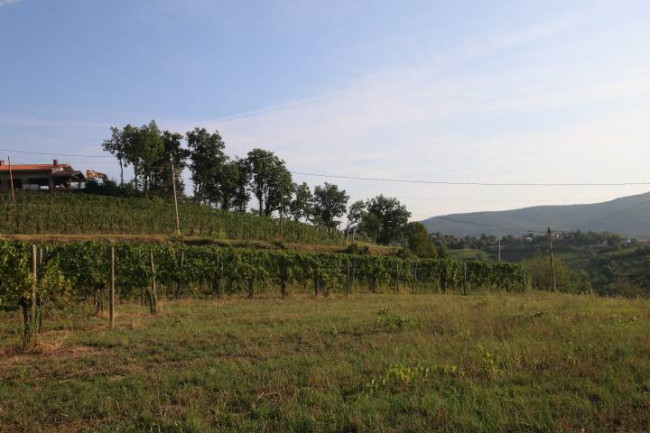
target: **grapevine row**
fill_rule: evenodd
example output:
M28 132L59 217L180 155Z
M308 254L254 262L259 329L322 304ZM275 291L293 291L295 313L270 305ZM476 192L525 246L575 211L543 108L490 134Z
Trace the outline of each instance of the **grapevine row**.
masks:
M413 292L423 292L498 288L510 291L525 288L527 275L520 265L506 263L462 262L446 259L403 259L395 257L363 256L343 254L303 253L275 250L224 248L209 246L175 246L151 244L119 244L111 246L94 242L33 245L19 242L0 242L0 310L22 309L24 325L24 347L30 346L41 326L43 310L54 304L64 305L72 300L82 301L93 298L99 311L103 310L103 301L113 270L116 280L117 295L122 299L141 299L148 302L152 313L157 311L157 297L203 296L244 293L251 297L258 293L281 288L282 297L286 296L289 287L303 291L311 288L316 293L392 290L400 291L405 288ZM111 268L111 257L115 258L115 266Z
M134 289L148 285L152 276L150 256L154 258L156 280L165 288L183 288L183 294L207 294L236 293L244 291L251 279L256 280L256 287L267 289L278 285L281 281L298 286L314 284L327 291L345 291L351 285L359 289L376 290L396 288L398 285L422 291L462 290L464 284L468 288L488 288L514 290L525 285L525 272L521 266L509 263L491 263L475 261L462 262L449 259L405 259L390 257L319 253L306 253L278 250L268 250L203 246L174 246L151 244L116 244L116 278L120 296L127 298L135 296ZM39 269L55 268L72 287L76 294L91 294L96 290L105 288L108 281L109 257L109 245L89 242L85 243L64 243L38 245ZM25 243L6 243L0 243L0 257L4 257L2 276L6 278L11 274L29 273L31 246ZM15 257L15 264L6 262L8 256Z
M176 230L173 203L161 199L107 197L84 194L54 194L25 192L18 195L16 205L9 204L6 197L0 197L0 232L16 234L132 234L143 235L174 234ZM279 220L238 212L224 211L188 202L181 202L179 208L182 234L192 236L209 236L214 238L268 241L276 240L279 235ZM338 232L331 232L306 224L286 220L283 225L283 237L286 242L309 244L342 244L342 238Z

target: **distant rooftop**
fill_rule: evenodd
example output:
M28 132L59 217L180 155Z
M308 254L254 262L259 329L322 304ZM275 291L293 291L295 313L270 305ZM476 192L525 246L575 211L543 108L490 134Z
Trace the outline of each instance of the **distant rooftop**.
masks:
M9 171L10 166L12 171L47 171L51 170L52 172L67 171L74 171L70 164L61 164L55 159L52 164L13 164L9 165L9 163L3 160L0 160L0 171Z

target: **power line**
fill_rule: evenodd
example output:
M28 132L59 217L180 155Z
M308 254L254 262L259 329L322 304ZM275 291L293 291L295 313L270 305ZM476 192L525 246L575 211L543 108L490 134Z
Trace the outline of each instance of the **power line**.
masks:
M572 205L581 200L587 200L590 202L600 202L607 201L607 198L595 199L586 199L582 198L576 199L530 199L526 198L516 199L485 199L463 198L452 198L424 197L416 197L400 196L401 199L408 200L434 201L449 202L469 202L473 203L478 202L510 202L521 203L525 202L538 203L547 203L551 202Z
M299 175L317 177L331 178L347 180L399 183L416 184L450 185L473 186L524 186L547 187L561 187L584 186L650 186L650 182L599 182L553 183L539 183L529 182L525 183L509 182L477 182L447 181L441 180L437 181L421 180L395 179L387 178L367 177L336 175L299 172L291 171L292 174Z
M595 186L650 186L650 182L551 182L547 183L543 182L480 182L458 181L434 180L417 180L369 177L326 174L290 171L290 173L297 175L362 181L382 182L416 184L448 185L469 186L524 186L547 187ZM23 154L50 156L81 157L82 158L113 158L113 155L98 155L76 154L25 151L5 148L0 148L1 151Z
M27 151L22 151L13 149L1 148L0 147L0 151L3 151L12 153L27 154L33 155L54 156L79 157L90 158L113 158L113 155L98 155L76 154L54 153L50 153Z

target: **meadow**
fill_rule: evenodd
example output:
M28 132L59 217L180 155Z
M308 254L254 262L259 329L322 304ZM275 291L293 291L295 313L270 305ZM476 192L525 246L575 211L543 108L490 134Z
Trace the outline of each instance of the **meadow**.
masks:
M523 294L438 295L430 294L371 294L318 296L294 295L284 300L268 295L249 300L239 296L161 302L159 314L153 316L139 303L117 304L116 327L110 331L106 317L94 316L91 304L71 304L63 311L50 311L37 348L28 353L20 353L21 319L17 313L0 313L0 432L219 432L223 431L334 432L647 432L650 421L650 300L628 299L527 292Z

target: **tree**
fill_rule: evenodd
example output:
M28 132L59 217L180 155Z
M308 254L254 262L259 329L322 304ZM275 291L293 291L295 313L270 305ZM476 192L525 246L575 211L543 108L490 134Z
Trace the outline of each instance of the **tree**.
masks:
M155 121L152 121L148 124L138 128L128 125L124 127L120 134L122 157L127 164L131 164L134 169L134 185L136 189L141 188L148 195L149 189L152 179L160 168L160 160L164 150L164 142L160 131Z
M314 211L314 197L307 183L304 182L299 185L294 184L293 188L294 192L294 198L290 201L289 208L289 213L294 221L299 221L302 219L309 220L313 217Z
M422 258L436 258L438 255L437 247L426 227L421 222L412 222L407 224L405 231L407 248L414 254Z
M181 194L184 190L184 183L181 176L183 171L187 165L187 160L190 155L190 151L182 147L181 141L183 138L182 134L164 131L161 136L163 143L163 148L157 163L157 168L152 175L151 184L151 188L153 192L158 192L164 195L170 194L172 190L172 182L176 182L176 188ZM174 173L172 173L171 166L173 161L174 168Z
M270 216L273 211L281 212L285 214L288 212L294 190L294 185L291 174L284 166L284 161L282 161L282 167L277 167L271 179L269 193L264 212L265 216Z
M351 228L359 224L363 217L366 212L366 203L361 200L357 200L349 207L347 215L347 224L345 232L346 236Z
M221 198L220 207L224 210L229 210L233 209L238 211L245 212L246 208L250 199L250 195L248 191L248 185L250 178L246 170L246 165L244 161L236 158L235 160L226 162L222 168L222 172L219 176L220 187L221 191Z
M194 191L193 192L195 200L201 203L209 202L216 203L221 203L223 208L224 196L223 184L230 181L232 173L222 173L228 163L228 159L224 152L225 148L225 143L217 130L211 134L204 128L196 128L192 131L188 131L186 135L190 152L190 168ZM225 202L230 202L227 197Z
M139 151L140 163L143 175L144 192L148 194L155 175L160 169L161 156L164 150L164 144L161 132L155 121L152 120L148 125L144 125L139 128L136 141Z
M366 219L370 215L374 216L379 222L376 240L379 244L388 245L392 242L402 238L407 224L411 214L396 198L388 198L380 195L367 201L367 212Z
M326 183L322 186L316 186L314 193L314 216L315 221L330 230L335 230L341 222L337 219L344 215L349 197L344 190L339 190L337 185Z
M287 193L291 191L292 180L291 175L287 169L284 161L280 159L272 152L257 148L249 152L245 161L245 172L250 174L250 183L251 189L258 202L258 215L270 216L274 210L278 210Z
M381 221L379 217L375 214L367 213L367 212L363 215L359 225L359 231L363 233L365 237L377 243L377 241L381 227Z
M103 150L108 151L117 158L120 168L120 186L124 186L124 167L128 165L125 160L126 156L126 150L128 146L128 142L129 132L132 127L128 125L122 130L116 127L110 127L111 133L111 138L104 141L102 145Z

